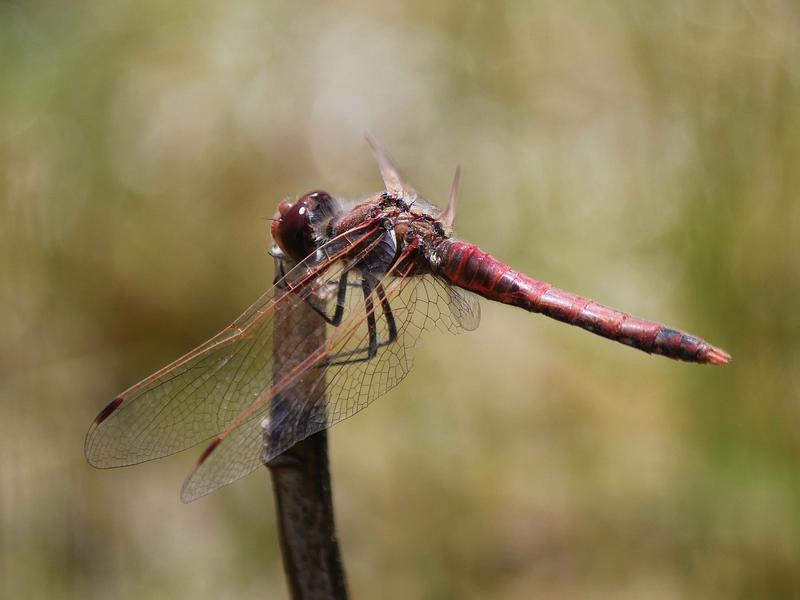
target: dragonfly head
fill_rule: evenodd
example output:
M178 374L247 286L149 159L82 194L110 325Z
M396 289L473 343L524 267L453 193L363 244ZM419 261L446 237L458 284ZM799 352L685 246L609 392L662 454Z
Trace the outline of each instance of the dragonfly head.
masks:
M278 217L272 222L271 231L273 239L286 256L297 263L314 252L323 233L325 223L333 216L338 205L337 201L324 191L315 191L302 196L296 203L291 203L285 200L278 205Z

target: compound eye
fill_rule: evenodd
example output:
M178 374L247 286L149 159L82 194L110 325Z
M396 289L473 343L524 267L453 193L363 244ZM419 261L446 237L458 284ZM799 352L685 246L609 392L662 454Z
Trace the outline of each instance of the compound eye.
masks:
M300 261L314 250L313 237L313 230L310 223L309 210L305 202L301 199L286 210L278 221L276 241L287 256L295 261Z
M272 233L276 242L288 257L297 262L303 259L316 250L316 238L314 224L329 213L333 204L331 196L324 192L316 191L303 196L295 204L282 203L279 207L280 219L273 223Z
M311 220L315 221L332 215L335 210L335 201L326 191L315 191L302 196L301 201L305 201L307 206L311 212Z

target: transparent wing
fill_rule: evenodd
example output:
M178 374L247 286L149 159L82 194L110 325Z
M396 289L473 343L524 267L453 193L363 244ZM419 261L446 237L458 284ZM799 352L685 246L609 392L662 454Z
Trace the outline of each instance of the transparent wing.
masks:
M412 204L418 197L418 193L413 187L403 180L396 168L390 162L376 140L371 135L367 134L365 139L369 145L378 164L385 187L388 193L397 198L402 198Z
M207 448L196 467L184 484L181 496L186 503L246 475L306 437L351 416L399 383L413 366L413 349L423 332L437 329L456 333L477 327L480 313L477 297L454 288L445 281L432 275L407 277L395 274L386 277L381 284L382 295L376 288L366 302L358 281L348 286L348 318L337 327L328 327L327 339L318 351L305 358L298 355L290 358L289 364L296 365L278 379L273 387L238 418ZM374 329L378 344L374 356L368 359L364 349L370 346L370 314L374 317ZM293 393L293 385L302 388L302 394ZM325 368L318 368L326 361L331 364Z
M449 308L454 318L463 331L473 331L479 326L480 320L480 305L478 297L473 293L454 286L443 280L439 280L440 284L444 288L449 300Z
M263 394L273 384L273 332L294 309L312 296L324 304L329 303L330 281L336 281L347 265L343 257L368 250L375 237L377 223L370 223L357 230L352 230L347 238L340 237L332 240L313 256L300 263L231 325L207 342L119 395L100 412L88 432L85 443L85 454L90 464L102 468L130 465L172 454L209 439L223 430L249 405ZM318 327L325 327L321 319Z

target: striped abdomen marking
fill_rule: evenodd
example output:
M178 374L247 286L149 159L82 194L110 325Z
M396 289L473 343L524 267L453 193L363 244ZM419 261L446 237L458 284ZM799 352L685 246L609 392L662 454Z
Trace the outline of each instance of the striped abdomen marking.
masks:
M577 326L609 339L620 342L644 351L690 362L724 364L730 360L730 355L699 338L652 321L640 319L562 290L513 270L473 244L447 239L436 249L435 258L437 272L454 284L492 300L519 307Z

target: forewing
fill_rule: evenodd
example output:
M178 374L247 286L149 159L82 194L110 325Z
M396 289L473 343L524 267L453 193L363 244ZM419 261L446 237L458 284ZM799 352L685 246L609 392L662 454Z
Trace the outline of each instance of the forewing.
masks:
M298 363L307 380L302 395L292 393L292 384L298 381L296 371L284 376L276 373L276 385L237 419L227 431L213 441L184 485L181 498L188 502L246 475L306 437L351 416L399 383L412 367L414 347L424 331L439 329L455 333L474 328L479 318L477 299L456 290L442 279L432 276L399 277L390 275L381 282L391 311L385 310L377 290L371 294L372 312L368 308L357 282L353 280L348 288L348 318L337 327L328 327L324 350ZM358 352L369 346L368 312L374 313L379 343L389 339L389 313L396 324L397 338L393 343L380 346L375 356L368 360L356 360L367 354ZM324 360L336 362L348 361L344 364L332 364L323 370L319 366Z
M273 383L273 332L293 310L311 296L326 290L316 283L337 279L346 265L341 259L354 246L351 240L345 246L335 240L294 268L274 287L266 293L230 326L201 346L125 391L102 410L88 431L85 443L85 454L90 464L102 468L130 465L172 454L209 439L225 429L243 410L266 392ZM358 234L367 240L375 225ZM324 309L331 299L324 297L320 301ZM291 293L284 292L287 284L294 289ZM297 343L289 338L287 344ZM321 319L318 327L325 327Z

